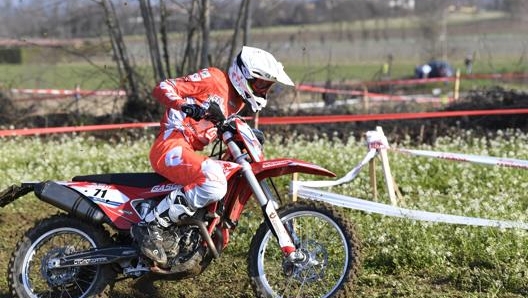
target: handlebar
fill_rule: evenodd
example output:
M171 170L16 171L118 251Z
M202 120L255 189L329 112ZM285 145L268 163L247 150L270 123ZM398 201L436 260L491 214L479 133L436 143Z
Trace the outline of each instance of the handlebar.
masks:
M212 122L213 124L218 125L218 123L223 122L226 120L226 119L219 105L215 102L211 102L204 116L205 119Z
M204 118L209 121L213 123L218 129L222 133L228 131L233 132L236 128L232 125L233 121L237 118L242 118L236 114L231 115L226 118L223 113L219 105L215 102L211 102L208 109L206 111Z

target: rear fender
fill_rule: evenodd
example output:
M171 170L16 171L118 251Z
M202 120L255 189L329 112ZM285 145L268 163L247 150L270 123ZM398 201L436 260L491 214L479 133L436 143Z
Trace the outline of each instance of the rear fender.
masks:
M29 183L23 183L19 185L12 185L0 192L0 207L4 207L19 198L33 191L36 183L31 182Z

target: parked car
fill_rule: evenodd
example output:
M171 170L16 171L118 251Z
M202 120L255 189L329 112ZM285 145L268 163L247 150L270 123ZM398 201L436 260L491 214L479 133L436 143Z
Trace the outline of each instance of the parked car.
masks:
M434 60L424 64L420 65L415 68L415 78L430 78L451 77L454 75L454 69L450 64L445 61L438 60Z

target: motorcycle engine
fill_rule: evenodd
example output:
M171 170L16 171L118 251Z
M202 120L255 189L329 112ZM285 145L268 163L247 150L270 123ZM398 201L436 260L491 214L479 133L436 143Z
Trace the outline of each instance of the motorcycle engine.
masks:
M168 258L168 263L171 267L177 265L183 264L192 258L198 251L201 246L202 238L199 231L199 228L195 226L178 226L174 225L163 232L163 248L164 248Z

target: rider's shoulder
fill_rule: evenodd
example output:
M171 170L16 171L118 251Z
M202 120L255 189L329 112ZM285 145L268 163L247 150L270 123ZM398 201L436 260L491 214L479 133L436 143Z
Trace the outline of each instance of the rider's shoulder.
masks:
M212 76L222 76L226 73L224 71L216 67L213 66L206 68L201 71L209 72L211 75Z

